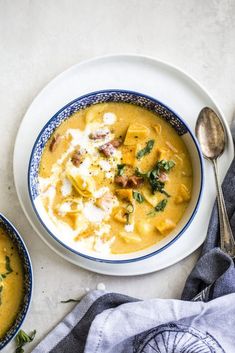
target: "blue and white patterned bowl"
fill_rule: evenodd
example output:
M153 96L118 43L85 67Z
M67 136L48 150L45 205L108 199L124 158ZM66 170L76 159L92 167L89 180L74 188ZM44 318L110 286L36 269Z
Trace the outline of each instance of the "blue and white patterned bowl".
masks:
M3 226L11 239L16 246L19 254L22 260L24 271L24 294L23 299L20 310L13 325L3 338L4 339L0 339L0 350L4 348L15 336L22 325L26 317L31 302L33 285L33 272L30 257L25 244L18 232L12 224L0 213L0 225Z
M93 92L80 97L67 104L52 117L43 128L39 134L34 144L30 158L28 172L28 186L29 194L33 208L40 222L51 236L64 247L76 254L91 260L110 263L125 263L142 260L164 250L180 237L191 223L197 211L202 194L204 174L203 171L203 159L197 142L193 134L187 125L177 114L164 104L152 97L139 93L131 91L113 89L109 90ZM129 254L121 255L108 255L104 256L93 252L82 252L66 243L66 235L63 239L58 237L52 230L49 224L38 207L35 201L39 195L39 182L38 182L40 162L45 145L52 135L57 127L74 113L95 104L107 102L123 102L133 104L147 109L158 114L172 126L183 139L189 151L193 165L194 177L194 181L192 198L185 214L173 233L156 245L144 250Z

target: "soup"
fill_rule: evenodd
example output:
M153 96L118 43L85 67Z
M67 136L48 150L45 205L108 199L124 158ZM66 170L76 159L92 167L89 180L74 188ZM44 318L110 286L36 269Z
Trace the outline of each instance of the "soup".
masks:
M193 173L190 157L184 142L171 125L154 113L146 109L127 103L109 103L97 104L73 114L57 128L53 135L46 145L41 159L39 176L40 200L46 213L60 237L77 249L83 249L103 253L121 254L133 252L147 248L155 244L171 233L182 217L191 198Z
M20 309L22 303L24 290L23 273L23 268L22 263L15 244L12 241L4 227L5 226L0 226L0 339L3 338L6 333L12 326Z

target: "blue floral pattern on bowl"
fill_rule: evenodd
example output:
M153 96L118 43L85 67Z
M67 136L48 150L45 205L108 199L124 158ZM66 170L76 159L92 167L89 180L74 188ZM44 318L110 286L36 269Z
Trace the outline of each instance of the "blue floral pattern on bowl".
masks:
M112 90L99 91L91 93L78 98L69 103L60 110L48 121L39 134L36 140L31 153L28 170L28 185L29 197L31 201L33 209L43 227L54 240L62 246L71 252L86 259L98 262L103 262L112 264L119 263L130 263L136 261L140 261L157 254L168 247L180 237L191 223L198 209L199 203L201 199L203 182L203 167L202 156L199 147L195 138L186 124L177 114L168 107L154 98L136 92L123 90ZM159 115L166 121L173 126L177 133L181 136L188 133L197 151L199 159L201 178L200 188L198 198L196 202L194 210L189 220L175 237L165 245L154 251L134 258L126 259L106 259L85 254L74 249L70 246L58 239L48 227L40 215L35 204L35 200L39 194L39 180L38 182L40 163L43 151L46 144L58 126L67 119L74 113L98 103L106 103L109 102L119 102L133 104L144 108Z
M130 103L147 109L161 116L161 117L172 125L179 135L187 133L188 129L179 117L170 109L155 99L139 93L120 90L111 90L109 91L100 91L89 94L76 99L67 105L54 115L44 127L35 143L31 157L29 169L29 178L30 190L33 201L39 194L38 179L40 162L44 147L51 136L57 127L74 113L98 103L117 102Z
M8 344L14 337L22 325L28 311L30 304L32 295L33 281L32 264L28 252L24 243L18 232L15 228L4 216L0 214L0 226L4 228L9 236L16 246L19 254L22 260L23 267L24 271L24 295L20 310L17 316L13 325L3 338L4 339L0 339L0 350Z

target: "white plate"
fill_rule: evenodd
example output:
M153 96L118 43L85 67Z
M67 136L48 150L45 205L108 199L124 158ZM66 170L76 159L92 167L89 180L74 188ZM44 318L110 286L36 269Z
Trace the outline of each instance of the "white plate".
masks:
M94 91L105 89L123 89L135 91L149 95L163 102L179 114L194 131L195 121L202 107L209 106L216 110L220 115L227 131L228 139L228 145L219 162L220 177L223 178L233 158L233 147L232 138L227 124L220 110L208 93L194 80L181 71L165 63L147 57L128 55L118 55L93 59L74 66L58 76L48 84L34 100L28 110L22 122L15 142L14 159L14 175L16 188L21 205L32 226L46 243L57 253L72 263L95 272L111 275L135 275L148 273L162 269L176 263L190 254L200 246L204 241L211 211L215 197L215 187L212 170L209 162L205 162L205 186L199 210L192 223L179 239L168 248L155 256L134 263L122 264L112 264L97 262L83 258L67 250L53 239L45 230L35 215L30 202L27 185L27 172L30 153L34 142L38 134L44 125L59 109L72 100L84 94Z

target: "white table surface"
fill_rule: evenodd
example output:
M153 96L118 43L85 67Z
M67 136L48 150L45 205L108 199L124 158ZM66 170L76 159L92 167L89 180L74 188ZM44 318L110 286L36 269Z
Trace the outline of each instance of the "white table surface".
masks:
M34 268L35 284L32 306L24 325L25 330L37 329L36 339L24 352L29 352L72 308L73 304L61 304L59 300L71 297L78 297L84 293L86 287L94 289L98 283L103 282L108 290L116 291L142 298L179 298L186 278L196 261L199 251L174 266L153 274L129 278L115 278L94 274L76 267L57 256L40 240L29 224L19 204L13 182L12 161L14 142L21 120L28 106L37 93L56 75L73 64L95 56L117 53L133 53L150 55L178 66L199 80L210 92L224 111L226 117L230 122L235 106L235 39L235 1L231 0L104 0L0 0L0 103L1 107L0 126L0 176L1 212L13 222L22 234L31 254ZM15 351L11 343L3 352L8 353Z

